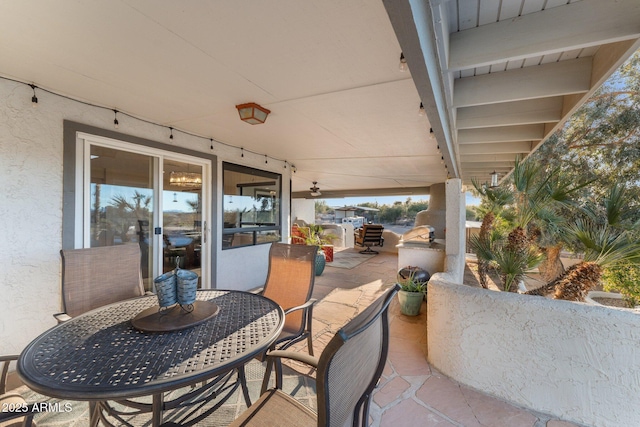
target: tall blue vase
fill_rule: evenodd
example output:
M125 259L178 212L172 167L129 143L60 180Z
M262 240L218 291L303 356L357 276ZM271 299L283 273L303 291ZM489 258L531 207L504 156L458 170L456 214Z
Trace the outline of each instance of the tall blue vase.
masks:
M324 253L322 250L319 250L316 256L315 263L315 275L317 276L321 275L324 270L326 263L326 261Z

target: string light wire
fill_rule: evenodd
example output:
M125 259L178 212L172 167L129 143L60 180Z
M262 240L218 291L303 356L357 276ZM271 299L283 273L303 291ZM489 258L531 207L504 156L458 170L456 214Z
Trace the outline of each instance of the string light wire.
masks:
M170 139L173 140L173 130L192 137L211 141L211 149L213 149L213 138L203 136L198 134L164 125L137 116L123 111L85 101L44 88L39 86L3 76L0 76L0 79L28 86L33 90L33 95L31 100L34 107L38 106L38 100L35 89L72 101L91 107L111 111L121 116L125 116L138 121L152 125L165 128L170 130ZM215 142L223 146L236 149L241 148L243 157L245 152L261 156L266 156L275 161L282 162L286 166L286 161L260 153L242 148L231 144L216 140ZM114 126L118 128L119 124L116 116L114 119Z

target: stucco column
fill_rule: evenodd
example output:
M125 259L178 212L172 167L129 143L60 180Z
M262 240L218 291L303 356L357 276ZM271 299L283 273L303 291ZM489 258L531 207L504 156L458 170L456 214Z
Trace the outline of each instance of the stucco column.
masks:
M446 192L445 183L437 183L430 186L429 195L429 204L427 209L418 213L415 220L415 226L428 225L434 227L434 235L436 239L445 239L446 217L446 213L445 212L447 208L446 199Z
M445 185L446 191L446 234L445 239L446 243L445 251L446 255L445 266L445 271L449 274L449 278L456 283L462 283L465 263L465 243L466 230L465 226L466 216L465 195L462 191L462 184L460 179L448 179Z

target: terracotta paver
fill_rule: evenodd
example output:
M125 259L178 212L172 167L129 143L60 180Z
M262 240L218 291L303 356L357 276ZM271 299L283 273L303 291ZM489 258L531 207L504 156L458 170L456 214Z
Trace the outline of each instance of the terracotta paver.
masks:
M380 407L384 407L390 403L395 401L401 395L410 388L411 384L401 377L396 377L385 384L377 390L374 396L374 400Z
M383 413L379 425L383 426L404 427L416 426L425 427L457 427L456 425L447 420L425 407L420 405L413 400L407 399Z

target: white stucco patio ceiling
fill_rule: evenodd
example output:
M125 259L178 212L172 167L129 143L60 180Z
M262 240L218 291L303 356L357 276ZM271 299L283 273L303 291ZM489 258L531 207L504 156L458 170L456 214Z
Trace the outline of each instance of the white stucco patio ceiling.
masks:
M425 194L429 186L452 177L488 179L490 171L509 172L516 155L528 154L559 125L615 68L637 48L640 35L640 3L636 0L599 1L513 0L462 0L438 1L398 0L247 1L221 0L136 0L54 1L23 0L0 2L0 75L238 147L297 165L292 181L294 195L304 195L315 180L325 196L369 194ZM234 105L254 101L273 111L264 125L250 126L240 121ZM410 71L402 73L398 67L400 51L407 57ZM127 134L127 118L120 118L120 131ZM429 117L416 114L421 100ZM178 131L173 144L181 144ZM433 127L437 141L429 134Z

